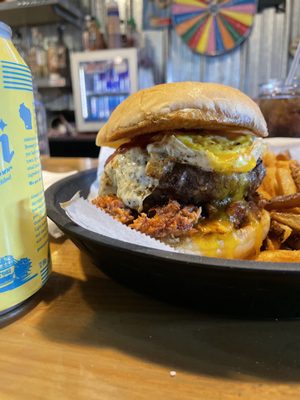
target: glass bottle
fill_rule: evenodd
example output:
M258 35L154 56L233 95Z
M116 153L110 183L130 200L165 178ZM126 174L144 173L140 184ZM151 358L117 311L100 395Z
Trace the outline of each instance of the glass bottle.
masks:
M29 66L35 78L41 78L46 77L48 73L47 62L47 54L45 48L43 44L43 35L39 32L37 28L32 28L31 32L32 40L32 44L29 51L28 56L28 60Z
M108 44L108 48L120 48L121 46L120 22L119 14L119 10L117 2L114 0L110 0L108 4L107 5L107 22Z
M69 67L69 51L64 41L64 29L66 29L62 26L58 26L58 40L57 47L58 67L58 72L61 77L67 78L69 74L68 75Z
M134 19L135 18L130 18L127 22L126 29L127 47L138 47L139 44L138 35L136 28L136 23Z
M56 41L52 40L50 40L48 45L47 58L49 74L58 74L59 70L59 61L58 46Z
M101 34L98 23L94 17L91 17L91 20L89 26L89 50L94 51L92 50L97 50L104 49L105 47L103 35Z
M38 78L39 77L39 73L38 58L37 54L38 50L38 32L36 28L32 28L31 31L31 45L29 50L27 59L28 63L28 65L31 71L34 78Z
M84 28L82 35L82 43L83 49L84 51L88 51L90 50L89 37L89 30L91 22L91 17L90 15L86 15L85 17L85 21Z
M285 85L284 81L274 79L260 85L259 96L257 101L266 120L269 132L269 136L292 137L300 137L300 80L295 80L292 85L288 86Z

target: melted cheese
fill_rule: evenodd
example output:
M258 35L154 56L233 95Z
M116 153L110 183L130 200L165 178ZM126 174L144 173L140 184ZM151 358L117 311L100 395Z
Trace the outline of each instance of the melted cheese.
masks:
M224 136L217 135L212 133L203 135L189 134L177 134L165 136L160 142L156 142L148 145L147 149L149 153L158 153L170 157L175 161L199 167L205 170L213 170L217 172L227 173L231 173L235 172L242 173L251 171L255 166L258 159L261 155L263 147L261 139L257 138L252 135L235 134Z
M193 236L193 241L194 249L202 255L211 257L228 258L247 258L258 254L262 245L265 235L264 231L259 220L253 217L248 225L244 228L237 230L232 229L231 232L221 233L216 232L212 233L216 223L215 221L211 221L212 227L212 232L207 234L200 233ZM228 222L224 221L225 223L226 229L228 229Z

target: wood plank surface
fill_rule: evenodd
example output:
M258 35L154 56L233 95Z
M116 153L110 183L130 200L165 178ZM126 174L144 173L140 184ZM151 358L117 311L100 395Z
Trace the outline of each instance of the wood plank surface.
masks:
M299 399L300 387L300 321L256 320L241 320L202 314L196 311L169 305L134 292L105 277L69 239L65 238L51 242L53 272L49 281L41 291L16 311L1 317L0 322L0 399L67 399L112 400L153 399L254 400ZM84 168L85 160L68 161L51 159L52 168L57 161L57 170L69 164L70 169ZM176 376L172 377L169 371L176 371Z

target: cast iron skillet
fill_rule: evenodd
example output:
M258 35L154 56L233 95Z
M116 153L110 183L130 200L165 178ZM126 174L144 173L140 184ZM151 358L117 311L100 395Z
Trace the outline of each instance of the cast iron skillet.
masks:
M46 200L48 215L74 243L91 257L95 265L112 278L133 289L176 304L196 307L204 311L223 313L245 317L300 317L300 263L267 263L250 261L228 260L167 252L127 243L91 232L73 223L66 215L59 203L69 200L79 189L83 197L87 197L91 183L96 179L96 169L75 174L60 181L50 187L46 192Z

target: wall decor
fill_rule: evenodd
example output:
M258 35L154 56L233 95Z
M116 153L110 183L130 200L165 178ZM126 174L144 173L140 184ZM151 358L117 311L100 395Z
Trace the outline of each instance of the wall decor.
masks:
M153 30L169 28L172 24L171 13L171 6L172 0L144 0L143 5L143 30Z
M210 56L214 56L226 53L240 45L246 39L250 33L257 7L257 0L174 0L172 7L172 16L173 24L177 33L190 48L198 53Z

